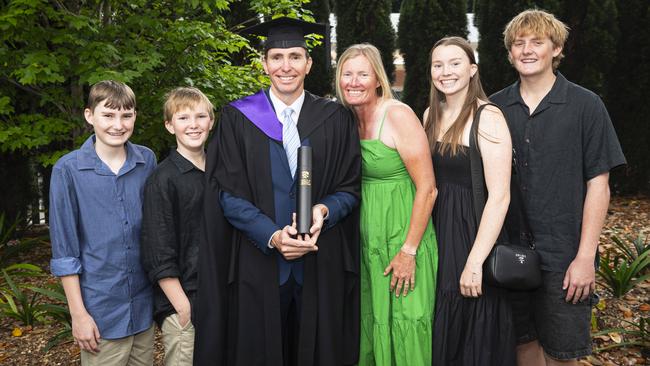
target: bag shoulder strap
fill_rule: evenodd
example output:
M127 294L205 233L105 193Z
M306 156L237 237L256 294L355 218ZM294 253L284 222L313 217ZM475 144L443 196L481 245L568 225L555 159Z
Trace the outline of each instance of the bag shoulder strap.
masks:
M486 202L487 192L482 159L478 142L478 133L481 113L486 106L490 105L500 110L500 108L492 103L487 103L478 107L473 119L470 134L469 148L472 188L475 216L478 225L480 223ZM515 150L513 147L513 158L512 162L513 168L512 179L514 182L512 192L516 195L519 201L518 210L520 221L523 227L521 233L521 239L534 249L535 245L534 238L526 212L518 178L519 177ZM502 235L505 232L502 227Z
M478 225L481 219L483 210L486 202L486 191L485 180L483 170L483 165L478 144L478 129L481 113L487 104L480 105L475 113L470 130L469 148L471 172L472 188L474 203L474 208L476 221Z

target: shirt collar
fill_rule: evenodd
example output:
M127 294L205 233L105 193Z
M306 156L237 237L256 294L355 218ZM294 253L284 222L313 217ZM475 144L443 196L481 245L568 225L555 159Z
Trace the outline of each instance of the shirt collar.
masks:
M99 166L101 166L101 162L96 152L94 147L95 135L92 135L84 142L79 150L78 158L77 161L78 161L77 165L79 170L88 169L93 169Z
M549 103L558 104L566 103L566 99L568 86L568 80L558 71L556 74L556 79L549 93L543 98L542 103L546 101ZM518 80L508 88L507 93L508 106L519 103L519 104L526 105L521 96L520 88L521 82Z
M174 164L179 170L183 174L195 169L200 170L187 159L179 153L176 149L172 149L169 155L169 157Z
M518 103L525 105L520 93L520 80L517 80L514 84L510 85L506 90L507 96L506 100L508 101L507 106L513 105Z
M90 169L100 169L102 166L102 162L97 154L94 146L96 139L96 135L91 135L83 144L79 150L78 161L77 166L79 170ZM142 153L130 142L126 141L127 158L123 166L133 166L136 164L140 163L144 164L146 162Z
M291 105L287 105L276 96L274 94L272 89L269 89L269 96L274 109L279 121L282 123L284 120L283 113L286 108L292 108L293 110L292 117L297 123L300 112L304 102L305 98L305 91L303 90L301 94Z
M548 96L549 96L548 101L555 104L561 104L566 103L567 92L568 86L568 82L566 78L558 71L556 74L556 79L552 88Z

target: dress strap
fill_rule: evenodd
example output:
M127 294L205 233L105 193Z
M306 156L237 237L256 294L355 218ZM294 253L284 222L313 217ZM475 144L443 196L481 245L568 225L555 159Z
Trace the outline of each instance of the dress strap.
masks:
M388 109L390 106L391 105L387 105L385 108L385 110L382 118L380 122L380 126L378 135L377 136L377 140L380 140L384 122L387 115Z

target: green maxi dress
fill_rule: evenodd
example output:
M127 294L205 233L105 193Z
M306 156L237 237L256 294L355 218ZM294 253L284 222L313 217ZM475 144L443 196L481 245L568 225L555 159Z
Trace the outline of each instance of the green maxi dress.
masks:
M415 194L415 187L397 151L387 146L379 139L361 141L362 163L361 239L361 332L359 365L365 366L404 365L412 366L431 365L432 334L437 266L437 250L434 230L430 219L420 244L416 259L415 289L405 297L389 292L390 276L382 275L385 269L404 243L409 226ZM383 126L385 115L380 124L379 137Z

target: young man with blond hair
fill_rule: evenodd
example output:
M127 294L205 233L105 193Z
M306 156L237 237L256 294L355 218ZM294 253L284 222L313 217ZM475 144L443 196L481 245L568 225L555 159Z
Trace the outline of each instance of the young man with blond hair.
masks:
M520 75L517 82L493 95L490 99L501 107L507 118L516 152L522 196L540 257L543 274L543 284L539 289L529 292L513 294L513 303L518 341L517 355L519 365L577 365L577 359L591 353L590 323L591 308L597 300L595 294L595 267L598 241L608 208L610 194L608 182L610 170L626 163L606 108L599 96L569 81L557 70L568 33L568 27L549 13L536 9L522 12L510 21L504 31L504 41L510 62ZM517 220L508 220L509 233L518 233Z
M142 254L143 266L154 286L154 319L161 328L165 354L164 363L168 366L192 365L195 332L191 317L197 286L197 266L202 217L205 162L204 146L214 122L213 105L199 89L191 87L179 87L168 93L164 105L165 128L176 137L176 148L171 150L169 156L159 164L147 181L145 188L142 233Z
M60 158L53 168L50 187L50 232L52 244L51 273L61 278L72 320L72 333L75 342L81 349L81 364L106 366L153 365L154 328L152 324L152 288L140 263L140 247L139 242L142 213L142 193L145 181L157 164L152 150L128 141L133 132L136 116L136 100L132 89L120 82L108 80L99 82L92 86L84 114L86 121L93 126L94 134L88 138L80 148Z

